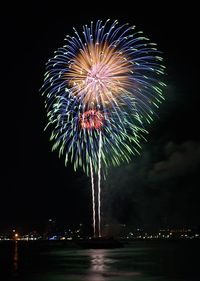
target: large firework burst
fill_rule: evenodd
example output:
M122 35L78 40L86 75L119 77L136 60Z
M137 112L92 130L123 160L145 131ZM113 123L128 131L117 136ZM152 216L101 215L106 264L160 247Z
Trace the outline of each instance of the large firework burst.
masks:
M141 141L146 133L146 124L152 122L153 110L163 100L162 91L164 84L159 80L159 76L163 74L164 67L161 63L162 59L154 44L149 42L148 38L144 37L140 31L136 32L134 27L127 24L119 26L117 20L110 24L108 19L105 23L98 21L94 25L92 21L90 26L85 25L81 35L74 29L74 36L66 36L66 45L57 50L54 57L47 62L47 69L42 89L45 96L49 122L53 129L51 139L54 143L53 150L59 148L59 155L64 154L66 165L69 160L74 164L74 170L81 166L88 175L90 171L90 164L94 167L96 173L98 169L99 149L99 141L101 137L101 152L102 164L105 168L111 165L118 165L124 161L130 161L133 154L139 153Z

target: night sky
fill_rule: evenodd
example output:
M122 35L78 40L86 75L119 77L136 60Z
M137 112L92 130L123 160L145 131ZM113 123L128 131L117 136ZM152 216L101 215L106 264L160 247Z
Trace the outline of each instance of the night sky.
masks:
M81 6L77 3L69 5L66 0L62 2L56 1L56 4L48 4L8 5L6 9L1 11L1 46L3 50L1 54L1 68L2 72L1 95L2 126L1 135L3 142L1 149L3 157L1 162L2 166L0 216L0 231L19 227L31 229L42 226L50 217L66 225L80 223L90 224L92 219L90 180L81 171L76 174L70 166L64 167L64 158L59 159L57 152L51 152L50 131L43 130L47 122L44 101L39 91L42 84L46 61L53 56L53 52L58 48L64 45L64 38L67 34L71 35L73 26L81 31L82 25L98 19L118 19L120 23L128 22L134 25L154 42L158 43L158 49L162 51L167 72L165 79L167 86L165 93L166 100L161 106L158 112L158 116L149 129L148 142L142 144L143 148L141 155L134 158L131 164L111 169L108 173L108 179L102 185L103 206L102 210L104 222L124 223L134 227L139 226L145 227L186 226L194 227L200 225L199 180L200 145L199 122L199 78L197 74L197 60L199 56L199 32L197 25L196 7L180 6L176 10L172 3L147 6L144 2L141 5L122 1L120 5L116 3L109 7L104 3L99 1L99 7L85 3Z

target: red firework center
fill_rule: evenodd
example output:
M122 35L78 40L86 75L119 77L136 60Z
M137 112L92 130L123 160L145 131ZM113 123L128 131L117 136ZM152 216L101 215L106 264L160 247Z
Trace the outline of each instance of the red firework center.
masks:
M89 110L80 115L79 120L80 125L82 129L86 128L87 129L100 129L103 125L104 120L104 116L101 111L95 110Z

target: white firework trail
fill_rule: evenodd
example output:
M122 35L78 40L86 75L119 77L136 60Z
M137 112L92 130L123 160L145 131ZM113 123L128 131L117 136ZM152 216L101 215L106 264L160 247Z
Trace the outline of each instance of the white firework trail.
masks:
M94 185L94 178L93 171L92 162L90 158L90 171L91 177L92 193L92 200L93 216L93 226L94 238L96 235L96 221L95 216L96 218L95 207L95 200Z
M101 132L100 130L99 141L99 146L98 163L98 234L100 238L101 236L101 185L100 187L101 181L101 157L102 141L102 137Z

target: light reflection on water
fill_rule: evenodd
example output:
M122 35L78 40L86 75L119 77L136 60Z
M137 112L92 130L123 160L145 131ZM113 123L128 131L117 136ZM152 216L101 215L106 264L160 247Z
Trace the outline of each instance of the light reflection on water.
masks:
M137 265L142 263L138 258L142 254L142 249L132 249L127 248L123 249L101 249L79 250L72 251L66 250L56 251L52 253L58 266L56 271L48 272L50 273L45 275L42 281L134 281L154 281L161 280L154 276L153 279L149 276L137 269ZM143 253L143 257L142 264L146 263L144 259L145 253ZM172 280L161 279L164 281L170 281ZM151 264L151 261L148 261L148 264ZM148 252L148 249L145 250Z
M19 257L18 252L18 241L15 241L14 251L13 264L14 269L15 273L17 273L18 267L18 261Z
M147 279L132 279L138 277L142 277L142 274L140 272L125 268L123 268L123 263L120 256L120 253L115 252L114 250L109 250L98 249L94 250L79 250L70 252L66 251L55 252L51 254L56 257L55 261L54 268L47 273L44 274L42 279L38 276L34 281L38 280L45 281L133 281L142 281ZM121 263L121 265L118 264ZM150 279L147 280L150 281Z
M111 266L108 264L113 262L112 261L112 260L107 258L106 255L106 251L102 249L98 249L100 250L90 250L88 253L90 258L90 262L91 264L85 278L86 279L89 281L96 281L96 280L100 281L104 281L106 280L103 275L104 273L109 271Z
M117 259L112 258L112 256L109 257L110 252L109 250L101 249L96 249L94 250L90 250L85 253L89 255L88 256L90 261L90 266L88 270L84 279L82 280L87 281L104 281L111 280L110 278L119 277L136 276L140 274L136 272L126 272L120 271L113 267L114 263L117 263Z
M199 281L200 274L197 263L195 264L194 252L198 252L198 247L191 244L186 245L182 244L157 244L153 245L142 243L135 243L124 248L116 249L78 250L69 250L65 249L52 253L55 262L55 258L57 255L57 269L48 274L40 281Z
M26 243L18 241L14 244L0 244L0 280L3 281L93 281L200 281L200 276L199 261L195 258L199 255L200 243L185 242L167 243L153 243L137 242L119 249L96 249L84 250L68 244L60 244Z

